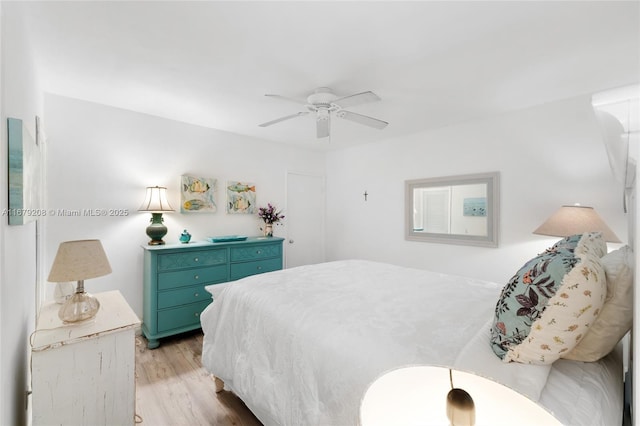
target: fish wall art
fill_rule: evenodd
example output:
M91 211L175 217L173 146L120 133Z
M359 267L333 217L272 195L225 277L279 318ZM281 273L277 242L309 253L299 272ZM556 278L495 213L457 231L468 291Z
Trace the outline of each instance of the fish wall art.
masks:
M256 203L256 192L255 185L252 183L233 181L228 181L226 186L227 198L227 213L234 214L254 214L257 212Z
M181 178L181 205L180 209L181 213L213 213L217 211L217 206L215 200L215 189L217 180L213 178L196 177L184 174Z

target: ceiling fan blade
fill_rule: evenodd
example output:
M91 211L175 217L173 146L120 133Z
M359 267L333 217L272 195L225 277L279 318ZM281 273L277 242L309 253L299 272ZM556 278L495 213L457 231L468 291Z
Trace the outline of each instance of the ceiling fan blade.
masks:
M348 120L379 129L384 129L389 123L375 118L347 111L342 110L337 112L337 116Z
M368 92L364 92L340 98L334 100L332 103L337 105L343 108L347 108L352 106L370 102L378 101L382 99L370 91L366 91Z
M324 117L319 117L317 120L317 138L324 138L329 136L330 120L329 116Z
M265 96L279 99L291 102L293 102L299 105L306 105L306 101L282 96L281 95L273 94L265 94Z
M310 113L306 111L302 111L291 115L286 116L267 122L258 125L261 127L266 127L280 122L294 118L300 116L309 114Z

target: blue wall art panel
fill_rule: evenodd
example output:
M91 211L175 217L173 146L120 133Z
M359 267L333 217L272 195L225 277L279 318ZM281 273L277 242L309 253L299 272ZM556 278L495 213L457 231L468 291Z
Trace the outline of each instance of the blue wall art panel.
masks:
M484 196L480 198L465 198L463 201L463 215L466 216L483 216L483 217L487 215L486 199Z
M7 121L8 135L8 208L7 213L9 225L22 225L45 214L40 208L40 155L39 148L29 133L24 129L22 120L8 117Z

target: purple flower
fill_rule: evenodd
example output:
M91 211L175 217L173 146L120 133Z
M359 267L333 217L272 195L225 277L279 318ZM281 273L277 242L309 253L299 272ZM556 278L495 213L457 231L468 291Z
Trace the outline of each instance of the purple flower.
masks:
M277 211L276 207L269 203L268 203L266 208L264 207L259 207L258 212L258 216L267 224L273 224L278 222L286 216L281 214L281 211Z

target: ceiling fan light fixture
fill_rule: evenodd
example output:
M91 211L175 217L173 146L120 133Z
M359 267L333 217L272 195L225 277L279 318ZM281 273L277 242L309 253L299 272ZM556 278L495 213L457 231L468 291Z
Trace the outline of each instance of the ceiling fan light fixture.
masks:
M317 119L318 121L323 120L329 120L329 109L320 107L322 108L320 108L317 109Z
M321 87L314 90L314 93L308 96L307 99L308 104L315 106L324 105L328 107L332 105L330 104L338 97L332 93L331 89L325 87Z
M306 103L282 96L273 94L268 94L264 96L272 97L303 104L308 111L299 112L260 124L262 128L312 112L316 113L317 138L321 138L328 137L330 133L330 118L332 111L340 118L381 130L387 126L388 122L371 117L344 110L343 108L360 104L381 100L381 98L371 91L363 92L339 98L328 87L320 87L315 89L313 93L308 96Z

